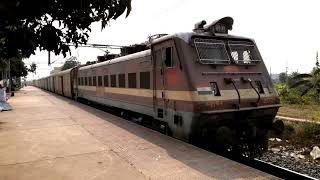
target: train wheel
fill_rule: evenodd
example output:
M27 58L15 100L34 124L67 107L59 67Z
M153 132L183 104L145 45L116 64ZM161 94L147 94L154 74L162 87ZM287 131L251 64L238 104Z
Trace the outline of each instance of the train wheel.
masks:
M276 120L273 124L273 129L275 133L279 135L280 133L281 135L284 130L284 124L282 120Z
M228 152L230 147L232 147L234 141L233 136L231 129L225 126L223 126L219 128L218 129L216 132L216 142L215 140L216 146L218 151L227 152Z

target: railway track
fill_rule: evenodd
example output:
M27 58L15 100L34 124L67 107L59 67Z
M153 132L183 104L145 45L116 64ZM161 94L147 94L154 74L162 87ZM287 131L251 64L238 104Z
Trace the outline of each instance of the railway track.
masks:
M267 173L283 179L292 179L296 180L300 179L311 180L316 180L318 179L307 175L296 172L289 169L272 164L268 162L263 161L258 159L253 159L252 161L246 162L240 162L251 167Z

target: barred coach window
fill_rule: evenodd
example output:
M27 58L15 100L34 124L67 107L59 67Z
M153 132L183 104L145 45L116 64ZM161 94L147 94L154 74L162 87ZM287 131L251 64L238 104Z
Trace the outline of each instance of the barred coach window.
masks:
M92 77L88 77L88 86L92 86Z
M85 79L85 84L83 85L87 86L88 84L88 77L84 77Z
M128 73L128 87L131 88L136 88L136 73Z
M145 89L150 89L150 72L140 72L140 88Z
M120 74L118 75L119 87L125 88L125 74Z
M96 84L96 76L93 76L93 81L92 86L96 86L97 82Z
M116 87L116 75L111 75L110 79L111 77L111 87Z
M104 78L104 87L108 87L109 86L109 82L108 75L105 75Z
M98 76L98 86L101 87L102 85L102 76Z

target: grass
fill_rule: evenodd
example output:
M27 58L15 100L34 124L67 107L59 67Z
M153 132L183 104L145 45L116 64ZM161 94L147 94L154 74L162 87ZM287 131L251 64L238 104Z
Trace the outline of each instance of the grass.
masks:
M309 154L313 147L316 146L320 147L320 126L319 124L311 123L295 122L285 121L285 127L284 132L280 135L275 134L271 131L268 136L271 138L277 137L283 140L281 142L273 141L274 142L269 141L269 147L277 147L281 146L287 148L287 150L292 151L301 149L305 149L303 153L302 154L307 156L307 158L311 160L311 156ZM320 159L316 162L320 163Z
M285 125L285 130L282 136L283 138L291 140L291 142L301 147L314 146L320 146L320 125L311 123L304 123L290 122L286 122Z
M282 106L279 110L278 114L277 115L295 118L305 119L320 122L320 105L306 105L288 104L282 104Z

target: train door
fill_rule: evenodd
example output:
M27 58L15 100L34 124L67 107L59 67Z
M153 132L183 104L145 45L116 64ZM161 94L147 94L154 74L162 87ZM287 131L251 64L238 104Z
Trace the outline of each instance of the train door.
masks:
M177 99L184 99L181 89L186 89L182 81L180 82L182 74L180 69L181 65L179 59L177 51L174 40L170 41L167 41L161 44L160 47L155 46L153 50L154 50L153 57L155 59L154 66L154 83L156 87L154 87L154 100L154 104L156 115L156 119L160 120L165 121L167 126L171 129L168 129L173 133L172 136L179 138L184 138L184 128L182 116L181 112L177 112Z
M60 76L61 80L61 92L63 96L64 94L64 85L63 76Z
M46 90L49 91L49 78L50 77L46 78Z
M167 122L169 124L171 124L173 118L173 114L171 106L172 102L170 100L170 89L168 89L169 85L170 85L172 80L174 80L170 77L174 74L176 68L173 59L173 47L174 47L172 42L168 41L160 45L162 47L154 47L154 55L153 55L155 60L154 63L154 86L155 84L154 91L154 101L155 99L154 105L157 119Z
M153 91L154 91L153 95L154 103L155 119L161 120L162 121L166 121L165 93L164 88L164 83L165 85L164 78L164 74L162 58L162 48L157 46L152 48L153 57L154 61L153 62L154 69L153 73Z
M79 67L76 67L72 69L70 75L71 73L70 81L71 79L70 87L71 85L71 93L72 99L76 99L78 95L78 87L80 83L80 78L78 78L78 71Z
M51 77L53 78L52 83L53 91L55 94L55 77Z

